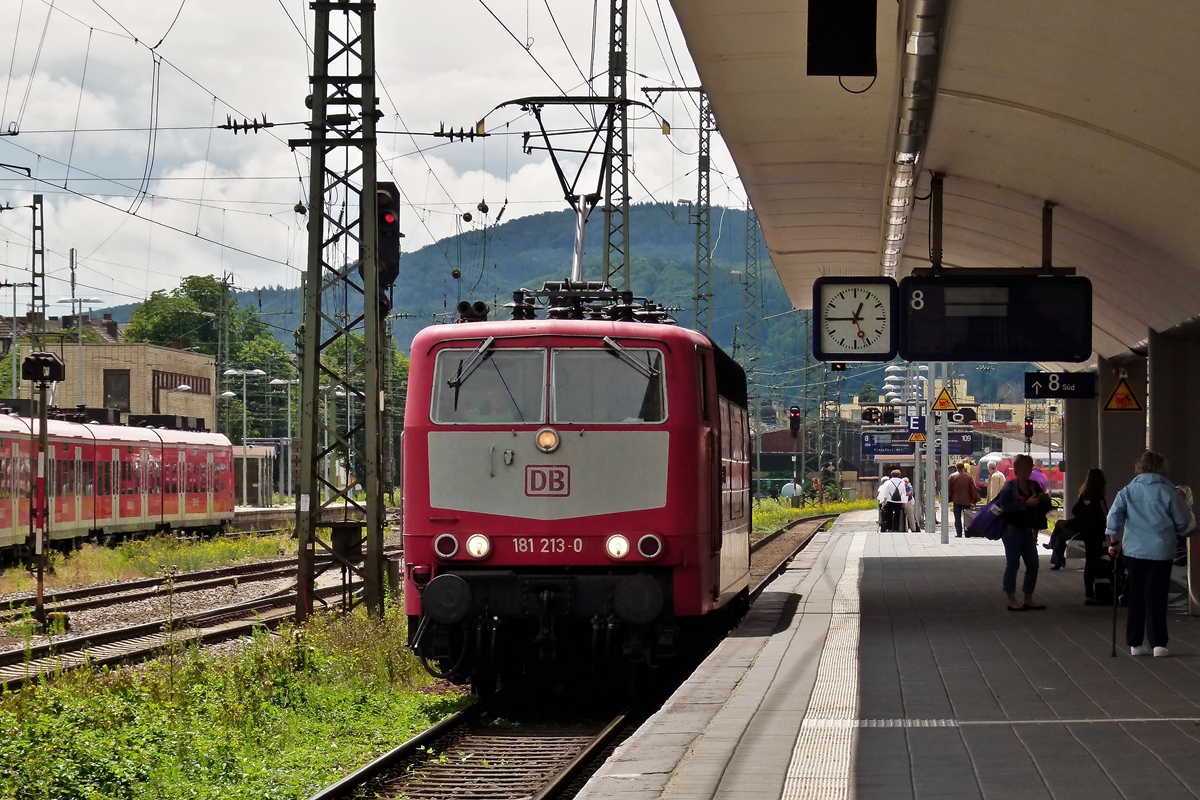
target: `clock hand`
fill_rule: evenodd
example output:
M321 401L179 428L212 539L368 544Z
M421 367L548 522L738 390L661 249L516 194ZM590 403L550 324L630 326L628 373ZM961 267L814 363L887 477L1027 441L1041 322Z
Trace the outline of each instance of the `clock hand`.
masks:
M852 321L857 323L857 320L853 317L843 317L839 318L835 317L825 317L825 321Z
M854 321L857 323L861 316L860 316L864 306L864 303L860 303L859 308L853 313Z

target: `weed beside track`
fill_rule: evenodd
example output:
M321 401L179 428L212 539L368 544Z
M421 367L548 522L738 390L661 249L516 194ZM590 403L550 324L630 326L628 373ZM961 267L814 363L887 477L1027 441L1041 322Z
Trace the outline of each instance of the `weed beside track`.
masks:
M427 693L431 682L407 648L405 617L394 611L382 620L370 620L363 614L317 615L301 628L285 626L278 635L259 634L243 645L218 652L181 646L144 665L118 670L83 668L0 697L0 798L156 798L287 799L305 797L467 703L464 695Z

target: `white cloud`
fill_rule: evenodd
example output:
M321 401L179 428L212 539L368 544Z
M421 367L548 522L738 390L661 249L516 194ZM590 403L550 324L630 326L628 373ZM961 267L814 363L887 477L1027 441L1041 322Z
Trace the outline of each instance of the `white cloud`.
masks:
M42 41L49 4L31 2L0 5L0 80L4 126L20 118L20 136L0 138L0 162L28 167L47 182L37 183L0 170L0 202L24 207L35 190L46 195L49 296L64 294L68 249L78 248L84 290L117 304L175 284L183 274L234 272L240 285L297 285L306 245L303 219L291 209L298 200L307 203L307 153L289 151L285 140L306 135L303 126L283 126L251 136L208 128L228 115L260 115L278 123L304 122L310 56L284 10L312 38L313 21L306 2L187 2L158 52L169 62L159 66L153 173L135 219L128 216L146 169L154 67L149 49L164 35L180 5L132 0L58 0ZM579 73L552 24L544 1L486 0L520 40L533 39L527 53L475 0L391 2L378 6L376 42L383 130L435 131L439 125L468 127L504 100L559 92L534 59L571 93L585 93ZM511 107L489 116L489 139L463 143L401 135L381 135L379 154L408 197L401 219L409 251L457 231L465 212L486 199L493 220L508 199L503 219L565 207L561 189L546 153L522 154L520 137L498 134L536 130L532 119ZM650 116L636 122L632 199L672 202L695 194L695 104L683 95L665 95L657 107L675 129L669 141ZM630 2L632 69L630 97L645 101L641 88L680 79L664 38L669 34L690 86L696 79L667 0ZM552 0L550 5L581 70L591 73L593 5ZM28 212L16 209L0 216L4 277L18 277L28 264ZM741 186L722 187L735 170L716 137L713 202L740 204ZM607 60L608 5L600 2L594 69L603 74ZM72 164L69 191L62 190L68 156ZM607 78L600 74L596 91L607 92ZM595 178L585 177L580 187L591 192ZM661 30L659 3L670 33ZM92 181L86 173L119 180ZM38 73L28 85L35 55Z

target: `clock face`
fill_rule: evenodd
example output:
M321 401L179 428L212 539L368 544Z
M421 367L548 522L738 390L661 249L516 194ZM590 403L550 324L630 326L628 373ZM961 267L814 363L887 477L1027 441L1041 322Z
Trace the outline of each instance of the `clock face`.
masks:
M843 358L848 361L890 359L895 351L894 332L894 282L831 280L825 279L816 288L817 346L818 356L830 359Z

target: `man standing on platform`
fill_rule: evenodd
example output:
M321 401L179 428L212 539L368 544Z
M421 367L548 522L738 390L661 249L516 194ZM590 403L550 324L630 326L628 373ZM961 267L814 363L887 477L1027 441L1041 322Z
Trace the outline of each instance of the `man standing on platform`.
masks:
M987 484L988 492L988 502L994 500L1004 486L1006 482L1005 476L999 467L999 462L994 462L990 467L990 473Z
M957 470L948 480L949 499L953 506L956 535L957 539L963 537L963 527L962 516L965 509L972 507L979 501L979 495L972 477L966 470L965 463L959 462L957 466Z

